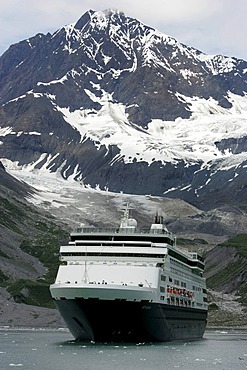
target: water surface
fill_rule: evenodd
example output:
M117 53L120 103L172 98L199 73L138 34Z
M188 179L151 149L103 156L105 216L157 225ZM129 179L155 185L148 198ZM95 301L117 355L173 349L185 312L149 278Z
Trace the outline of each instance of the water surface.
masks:
M175 369L194 370L234 370L247 368L247 331L207 331L203 339L194 341L182 341L166 343L97 343L89 343L75 342L69 332L65 330L33 329L19 329L1 328L0 333L0 369L21 368L27 370L31 369L48 370L74 370L81 369L85 370L114 369L138 369L170 370Z

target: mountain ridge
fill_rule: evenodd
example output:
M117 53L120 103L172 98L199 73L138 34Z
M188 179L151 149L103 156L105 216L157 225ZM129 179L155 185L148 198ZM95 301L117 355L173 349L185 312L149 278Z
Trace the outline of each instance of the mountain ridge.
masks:
M39 34L10 47L0 59L0 142L0 158L10 170L18 162L19 168L26 167L60 173L65 180L71 177L85 185L112 191L139 194L162 195L184 199L198 207L211 208L228 204L230 200L226 189L230 188L231 200L237 206L246 207L246 182L247 112L247 62L239 59L220 56L210 56L180 43L174 39L116 10L97 12L89 10L75 23L61 28L53 34ZM226 182L226 188L222 189L222 180Z

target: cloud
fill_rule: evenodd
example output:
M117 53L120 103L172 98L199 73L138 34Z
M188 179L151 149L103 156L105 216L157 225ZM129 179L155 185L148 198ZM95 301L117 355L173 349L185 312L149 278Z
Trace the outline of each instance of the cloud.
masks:
M184 1L178 0L169 1L155 0L143 0L141 7L132 6L132 11L136 14L138 13L140 17L147 19L154 19L152 20L158 23L173 22L173 21L180 22L190 22L196 18L202 19L203 18L208 17L212 14L218 9L219 5L214 1L212 7L208 7L208 0L188 0ZM129 1L123 1L123 3L129 3Z
M124 11L126 15L137 19L145 24L155 28L164 33L174 37L179 41L187 45L195 47L207 53L216 53L241 57L247 59L246 41L247 27L246 17L247 11L247 0L141 0L137 1L129 0L44 0L40 1L26 0L0 0L0 54L8 48L11 44L30 37L40 32L42 33L53 32L65 25L77 21L88 9L99 10L114 8Z

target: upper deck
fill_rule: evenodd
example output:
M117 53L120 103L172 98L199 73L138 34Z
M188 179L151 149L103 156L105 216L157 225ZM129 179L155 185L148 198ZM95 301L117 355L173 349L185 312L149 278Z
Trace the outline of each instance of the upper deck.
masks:
M153 229L155 230L149 229L111 228L94 228L81 228L76 231L71 233L70 238L71 242L88 241L104 241L119 242L117 241L126 242L138 242L143 243L147 242L152 243L164 243L168 244L172 246L175 245L175 238L172 233L171 233L166 230Z
M157 258L164 262L164 257L168 256L172 259L203 272L204 266L204 259L195 252L191 253L176 247L176 239L171 232L169 232L163 222L163 217L156 216L155 221L150 228L138 228L136 220L129 217L129 213L125 214L119 228L108 228L82 227L71 233L69 245L61 247L60 254L62 258L83 258L88 260L90 258L103 259L107 258L124 259L140 259Z

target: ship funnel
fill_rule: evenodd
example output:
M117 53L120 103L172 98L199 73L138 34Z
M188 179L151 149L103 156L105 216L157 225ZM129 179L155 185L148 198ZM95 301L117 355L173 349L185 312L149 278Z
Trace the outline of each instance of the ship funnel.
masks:
M156 213L154 222L151 226L150 231L152 233L167 233L168 231L168 230L164 223L164 219L163 216L162 216L157 213Z
M162 216L157 213L156 212L155 221L154 223L157 224L163 224L164 220L163 222L163 216Z

